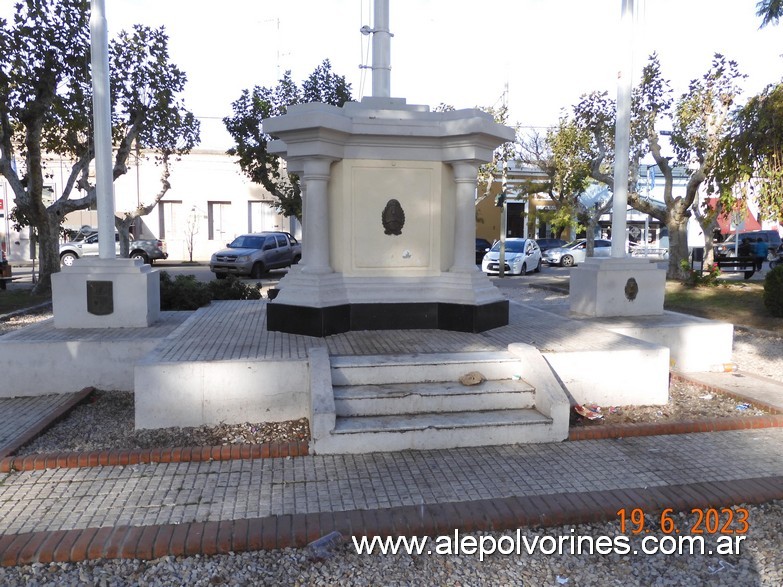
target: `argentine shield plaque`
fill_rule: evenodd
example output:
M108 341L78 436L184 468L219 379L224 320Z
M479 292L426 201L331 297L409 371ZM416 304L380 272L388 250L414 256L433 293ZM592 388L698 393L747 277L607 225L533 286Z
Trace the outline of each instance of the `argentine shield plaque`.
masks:
M87 309L89 313L100 316L113 314L113 281L87 281Z

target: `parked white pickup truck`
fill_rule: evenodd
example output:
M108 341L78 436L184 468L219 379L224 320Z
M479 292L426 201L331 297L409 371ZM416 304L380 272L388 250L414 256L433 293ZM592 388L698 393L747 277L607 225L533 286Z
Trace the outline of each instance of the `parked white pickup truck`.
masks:
M227 249L219 251L212 255L210 262L210 269L218 279L224 279L227 275L246 276L257 279L269 270L288 267L299 262L302 254L300 244L290 233L270 231L239 236L227 245Z
M65 266L71 266L75 260L84 256L98 256L99 250L97 229L86 230L82 229L74 240L61 244L59 250L61 264ZM130 240L129 257L133 259L141 259L146 264L153 264L155 260L168 258L165 241L158 239L150 239L148 240ZM116 253L119 254L119 234L115 231Z

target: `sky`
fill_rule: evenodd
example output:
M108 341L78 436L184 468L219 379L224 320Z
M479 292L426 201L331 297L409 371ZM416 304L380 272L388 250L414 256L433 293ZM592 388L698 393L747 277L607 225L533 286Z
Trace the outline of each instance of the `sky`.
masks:
M510 123L543 129L556 123L562 108L569 109L585 93L603 89L615 98L620 46L617 36L622 0L483 0L479 2L457 2L453 0L389 0L391 40L391 96L434 107L443 102L459 108L498 106L505 98L510 110ZM186 105L202 122L202 147L224 150L232 145L221 121L245 87L273 86L287 69L295 81L302 82L325 58L331 60L333 72L346 76L356 99L372 94L371 72L358 66L372 64L370 37L358 32L363 25L372 26L373 0L105 0L110 37L136 23L167 27L171 60L187 73ZM689 81L705 74L716 51L738 62L740 70L749 76L743 84L746 98L783 78L783 24L759 30L760 19L755 16L756 0L636 0L636 31L634 45L635 81L652 50L659 53L663 75L671 81L675 97L686 91ZM11 17L15 0L0 0L0 16Z

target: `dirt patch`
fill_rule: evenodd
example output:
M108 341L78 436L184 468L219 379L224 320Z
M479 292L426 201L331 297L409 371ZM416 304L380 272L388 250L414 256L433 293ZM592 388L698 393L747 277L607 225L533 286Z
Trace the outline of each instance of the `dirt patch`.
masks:
M307 418L282 422L247 423L230 425L222 423L216 426L185 427L139 430L134 430L134 394L130 392L117 392L95 391L86 401L73 409L60 421L37 438L17 451L16 455L28 455L46 452L73 451L81 452L114 449L124 450L241 444L258 444L277 441L288 442L310 439L309 426Z
M714 391L709 391L702 386L679 380L673 380L669 392L669 401L666 405L654 406L598 406L590 404L583 407L600 414L600 418L591 420L572 411L571 426L598 426L610 424L655 423L701 420L719 418L760 416L770 413L768 410Z

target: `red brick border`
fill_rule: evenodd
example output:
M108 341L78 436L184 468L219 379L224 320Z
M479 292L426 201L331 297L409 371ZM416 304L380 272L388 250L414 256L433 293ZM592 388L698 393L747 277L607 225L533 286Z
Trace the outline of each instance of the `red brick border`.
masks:
M51 468L72 468L102 466L124 466L137 464L194 462L231 460L241 458L254 459L287 456L296 457L309 455L309 443L306 439L300 441L196 447L184 447L125 450L103 450L99 451L48 453L20 456L11 456L0 459L0 473L7 473L13 471L27 471Z
M456 528L463 532L482 531L504 531L521 527L546 527L616 520L619 509L640 508L647 513L657 513L668 507L679 512L689 512L692 508L723 507L742 504L759 504L783 499L783 476L708 482L656 487L644 487L565 494L553 494L366 510L287 515L216 522L197 522L151 526L124 526L0 535L0 566L11 566L41 562L74 562L104 558L129 558L147 560L168 556L222 554L289 547L303 547L318 537L338 530L346 539L350 536L429 536L451 534Z
M751 429L783 427L783 414L770 414L762 416L735 417L688 421L680 421L657 423L643 423L613 424L570 428L568 440L573 441L631 437L710 432Z

